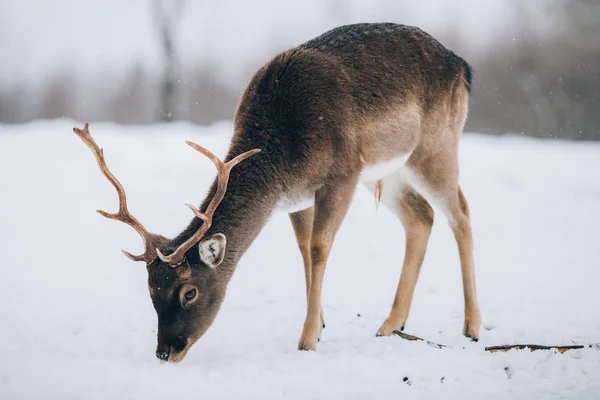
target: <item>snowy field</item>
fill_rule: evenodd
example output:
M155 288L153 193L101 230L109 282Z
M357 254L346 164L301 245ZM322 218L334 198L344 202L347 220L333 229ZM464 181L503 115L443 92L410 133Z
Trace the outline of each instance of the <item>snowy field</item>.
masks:
M452 233L439 212L405 332L453 346L442 350L396 338L373 337L390 310L404 254L404 232L395 217L383 207L376 211L373 197L361 185L334 245L324 283L324 309L327 326L316 354L295 351L305 315L303 266L287 216L276 213L240 263L216 322L179 365L162 364L155 358L156 318L147 290L145 267L127 260L118 250L140 251L141 240L129 226L102 218L94 210L116 211L117 199L114 190L102 177L89 150L70 130L79 123L67 120L0 127L0 219L3 260L0 267L0 399L403 399L600 398L600 350L587 349L564 353L513 351L503 354L486 353L483 346L516 343L561 344L600 343L600 144L540 141L514 137L499 138L468 134L461 143L461 183L471 206L475 245L476 274L483 321L480 343L471 343L461 337L463 301L457 250ZM211 163L183 143L187 138L224 155L232 127L226 122L207 128L184 124L126 127L97 123L89 128L105 151L108 164L128 191L131 211L151 230L173 237L192 217L184 202L199 204L215 174Z

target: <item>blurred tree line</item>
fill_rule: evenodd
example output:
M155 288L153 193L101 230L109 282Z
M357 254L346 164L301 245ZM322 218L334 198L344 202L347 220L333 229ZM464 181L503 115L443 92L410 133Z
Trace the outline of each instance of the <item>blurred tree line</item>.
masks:
M547 21L547 27L541 31L532 29L534 16L525 9L520 1L514 1L517 11L514 15L519 19L514 24L514 37L509 41L497 41L486 48L482 53L473 55L473 64L475 68L475 81L467 128L472 131L497 133L516 132L539 137L600 140L600 0L567 0L553 4L553 18Z
M499 35L483 48L468 48L457 29L451 27L439 38L471 63L475 71L475 82L472 94L467 130L498 134L510 132L539 137L600 140L600 0L561 0L547 3L552 8L549 19L541 29L535 13L525 7L521 1L513 0L516 12L507 30L510 34ZM122 75L104 78L117 83L110 88L102 82L84 82L84 89L77 85L73 71L62 71L53 75L33 102L27 88L15 86L0 91L0 123L18 123L38 118L57 118L66 116L82 120L110 120L125 124L143 124L163 120L189 120L202 125L233 117L242 90L258 65L247 65L246 80L224 81L210 60L196 65L179 63L173 37L178 18L163 13L174 9L179 16L183 0L175 0L167 7L159 0L153 0L158 43L164 56L163 71L151 71L139 62ZM74 100L83 89L95 94L83 102ZM339 0L331 0L332 9L341 9Z

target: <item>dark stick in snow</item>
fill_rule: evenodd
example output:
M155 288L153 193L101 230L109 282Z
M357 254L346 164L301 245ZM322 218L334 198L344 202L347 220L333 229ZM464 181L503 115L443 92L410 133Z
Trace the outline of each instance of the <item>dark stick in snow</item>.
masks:
M434 342L428 341L416 336L411 335L400 331L394 331L393 333L397 335L406 340L413 341L423 341L428 345L432 347L440 349L448 346L440 344Z
M517 344L515 345L509 345L489 346L485 348L486 351L494 353L495 352L506 352L513 349L518 349L520 350L527 349L531 351L542 350L551 350L555 349L562 354L563 353L569 350L578 349L589 348L600 349L600 344L577 345L557 346L550 346L531 344Z
M577 345L555 346L550 346L531 344L516 344L514 345L507 345L491 346L485 347L485 351L492 352L506 352L510 350L516 349L520 350L527 349L531 351L542 350L552 350L554 349L561 353L561 354L569 350L588 348L600 349L600 344ZM399 331L394 331L395 334L403 339L411 341L423 341L430 346L439 349L444 348L448 346L429 341L422 338Z

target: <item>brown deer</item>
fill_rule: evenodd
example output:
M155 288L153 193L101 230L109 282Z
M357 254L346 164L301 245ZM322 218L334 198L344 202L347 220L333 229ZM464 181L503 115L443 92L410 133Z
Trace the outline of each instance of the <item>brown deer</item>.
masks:
M381 337L403 329L407 319L415 286L424 257L434 215L431 204L437 207L447 218L457 241L462 269L465 305L464 334L477 340L481 317L476 296L469 208L458 183L457 148L466 117L472 70L468 63L418 28L386 23L350 25L336 28L306 43L277 55L255 74L243 95L235 117L234 132L225 164L207 150L191 142L186 143L212 160L219 173L199 209L189 205L195 216L186 229L173 239L150 233L128 212L124 189L106 166L102 152L91 137L87 128L74 130L94 153L102 172L118 191L120 206L117 214L100 213L106 217L122 221L133 227L143 237L145 250L139 257L125 252L129 259L146 262L150 294L158 317L158 342L156 354L159 359L175 362L182 360L190 347L211 325L224 299L226 288L239 260L257 236L274 210L285 209L289 214L304 263L308 304L306 318L298 346L299 350L315 350L324 324L320 302L324 271L333 242L359 181L365 181L377 198L398 216L406 231L406 251L399 284L390 314L376 333Z

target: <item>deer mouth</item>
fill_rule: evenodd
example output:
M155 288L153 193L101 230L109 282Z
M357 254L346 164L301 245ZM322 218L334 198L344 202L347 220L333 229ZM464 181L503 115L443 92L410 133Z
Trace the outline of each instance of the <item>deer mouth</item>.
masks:
M191 346L188 345L182 350L178 352L171 350L170 354L167 361L171 363L178 363L184 359L188 351Z
M181 361L186 355L189 349L194 342L187 338L184 343L166 344L162 343L157 346L156 353L156 357L163 362L177 363Z

